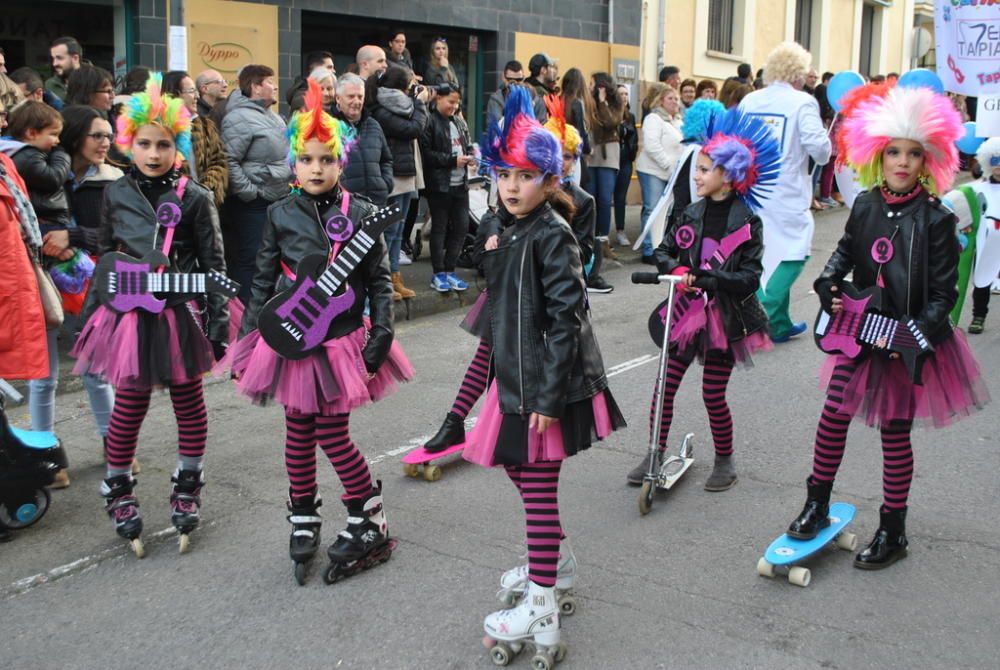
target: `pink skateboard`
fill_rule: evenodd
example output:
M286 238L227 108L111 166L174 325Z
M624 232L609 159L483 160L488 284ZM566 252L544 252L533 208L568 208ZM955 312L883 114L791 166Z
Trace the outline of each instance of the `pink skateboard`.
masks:
M402 459L405 474L410 477L418 477L422 468L424 480L431 482L439 480L443 472L440 467L432 464L432 462L461 451L465 448L465 443L463 442L439 452L429 453L422 447L416 449L405 455Z

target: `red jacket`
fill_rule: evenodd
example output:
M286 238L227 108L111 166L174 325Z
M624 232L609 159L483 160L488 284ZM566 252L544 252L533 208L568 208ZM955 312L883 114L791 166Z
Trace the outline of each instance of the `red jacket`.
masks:
M13 197L4 182L0 179L0 378L15 379L32 379L48 377L48 358L44 317L36 279L21 233L20 223ZM0 154L0 162L25 195L27 190L12 161L5 154Z

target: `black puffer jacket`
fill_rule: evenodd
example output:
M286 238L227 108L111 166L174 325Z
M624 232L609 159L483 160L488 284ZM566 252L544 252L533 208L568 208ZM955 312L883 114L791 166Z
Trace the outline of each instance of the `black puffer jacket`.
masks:
M213 195L205 188L193 181L187 182L182 201L178 202L174 189L168 191L153 205L144 195L134 177L127 175L105 187L98 249L94 250L100 255L110 251L120 251L140 259L154 249L162 251L165 229L157 223L156 208L165 203L180 204L182 217L175 230L169 256L171 263L166 272L206 272L213 269L225 275L226 270L221 232ZM228 342L229 318L227 306L228 298L220 293L208 293L207 298L207 337L214 342ZM84 319L88 319L99 304L94 291L89 291L84 308ZM202 296L179 294L165 294L167 305L177 305Z
M338 110L335 115L351 125L357 132L358 142L349 153L347 163L340 180L341 186L351 193L362 195L378 206L384 206L393 187L393 158L386 138L379 123L364 110L358 123L351 123Z
M420 139L420 144L424 173L425 189L432 192L447 193L450 189L450 173L457 165L456 157L452 155L452 144L450 132L450 126L453 122L459 130L464 154L472 154L468 128L459 116L445 117L436 110L430 114L428 122Z
M103 162L94 174L86 176L82 182L74 187L73 181L67 181L65 188L68 199L71 205L75 226L69 229L71 245L96 254L99 248L100 231L103 220L104 211L102 206L105 188L122 177L123 173L115 167Z
M864 289L876 285L880 269L884 283L882 312L897 319L910 315L932 344L938 344L952 335L952 327L948 317L958 297L957 287L959 246L955 233L955 216L938 199L923 192L902 206L891 209L878 189L858 195L853 206L843 235L814 287L827 308L832 297L830 287L843 281L847 274L853 271L852 282L857 289ZM891 258L881 266L873 257L878 241L891 240Z
M69 204L64 189L65 183L69 176L71 165L70 155L58 146L47 154L30 145L24 145L10 156L27 187L31 203L37 215L42 233L69 228L70 222Z
M486 274L494 349L494 366L502 413L527 415L534 412L551 417L561 417L565 405L591 398L608 387L601 354L590 324L579 252L569 225L546 203L523 219L516 220L502 232L498 249L482 254Z
M304 194L292 194L268 207L268 217L256 262L256 273L253 280L251 297L244 314L240 338L256 328L261 307L274 295L291 287L293 283L283 274L282 261L294 271L300 261L311 254L329 255L331 248L323 223L332 215L340 212L339 199L334 198L330 204L322 207L316 199ZM381 235L347 280L357 296L354 305L335 319L330 326L333 337L340 337L362 327L365 298L369 299L371 328L363 356L367 370L373 374L387 357L394 335L392 298L393 290L386 246ZM377 209L368 199L352 194L347 213L348 218L357 224Z
M731 342L768 327L767 316L755 294L760 284L763 250L761 221L737 198L733 197L724 236L732 234L745 225L750 225L751 238L732 252L720 268L713 270L700 270L703 233L703 221L707 202L702 200L688 206L680 217L668 228L660 245L655 252L659 274L671 274L680 267L685 267L698 277L694 285L708 292L710 297L714 297L720 310L725 332ZM686 249L680 248L677 239L678 229L688 225L693 231L693 243Z
M402 91L380 87L377 92L377 103L370 113L379 124L387 140L393 160L393 177L410 177L416 175L416 164L413 140L419 138L427 124L428 116L426 106L422 101L409 97Z

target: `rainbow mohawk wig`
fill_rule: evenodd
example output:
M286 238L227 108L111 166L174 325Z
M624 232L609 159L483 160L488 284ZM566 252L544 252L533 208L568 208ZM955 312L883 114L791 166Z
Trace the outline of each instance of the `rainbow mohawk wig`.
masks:
M882 154L886 146L895 139L905 139L919 143L925 149L925 168L928 178L927 189L934 194L940 194L949 190L958 169L958 153L955 143L964 133L960 115L948 98L926 87L916 88L895 86L883 95L872 94L858 103L845 118L839 132L838 146L846 149L845 161L857 172L862 187L869 188L882 183Z
M193 158L191 139L191 115L180 99L161 94L162 74L158 72L151 72L145 91L132 95L124 104L116 122L116 144L125 155L132 157L132 143L138 129L147 125L158 125L168 132L174 139L177 150L176 167L180 167L183 160Z
M562 150L559 140L539 123L534 114L528 90L520 86L512 87L505 105L503 119L490 119L482 144L482 162L493 170L506 169L540 170L544 175L561 176Z
M577 129L566 122L564 101L562 97L554 94L549 94L543 99L548 113L548 119L543 128L549 130L560 141L564 152L572 153L578 157L582 154L582 139Z
M745 114L734 108L721 115L711 117L706 133L708 139L701 151L712 159L714 166L723 170L737 194L752 211L759 210L763 201L771 190L771 186L777 179L780 169L780 149L772 131L764 122L754 116Z
M722 103L716 100L698 99L687 110L684 115L682 127L683 140L700 144L705 142L708 128L711 123L726 113L726 109Z
M353 128L344 121L334 118L323 109L322 100L322 91L316 81L309 77L308 88L303 107L292 116L289 122L287 133L290 145L288 159L289 165L294 166L297 156L304 151L305 144L310 140L315 139L326 145L334 158L342 164L346 164L348 154L356 142L356 134Z

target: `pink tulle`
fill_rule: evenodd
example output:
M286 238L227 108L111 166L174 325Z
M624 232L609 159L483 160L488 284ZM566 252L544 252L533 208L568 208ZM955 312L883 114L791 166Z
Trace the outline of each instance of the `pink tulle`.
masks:
M981 409L990 399L979 368L963 332L956 329L953 336L935 347L935 351L924 363L922 370L923 385L913 385L902 361L877 354L872 355L860 363L844 391L842 403L834 404L836 411L861 419L869 426L882 426L894 420L918 420L928 426L939 427L946 426ZM828 387L835 368L839 365L849 364L852 360L842 355L828 356L821 371L822 388Z
M245 307L242 302L238 297L233 297L228 301L229 319L229 344L233 344L238 338L242 323Z
M342 337L330 339L302 360L286 360L271 349L256 330L229 347L227 354L212 370L217 374L229 369L236 377L238 390L259 405L273 399L288 408L304 414L345 414L357 408L390 395L397 389L397 382L412 380L414 370L397 342L392 343L388 357L373 378L369 379L362 356L362 350L367 341L367 320L364 326Z
M460 324L461 328L474 335L481 338L490 336L491 325L489 322L489 312L487 292L484 289L479 295L473 306L469 311Z
M713 299L705 309L696 314L692 314L685 322L671 331L671 342L676 345L677 351L689 356L697 356L701 361L711 351L731 353L735 361L746 366L752 365L752 355L758 352L771 350L774 346L769 337L762 329L738 340L729 341L724 328L720 310Z
M495 381L488 389L481 412L474 427L467 437L463 457L469 461L485 467L492 467L494 463L494 453L503 420ZM557 420L541 435L534 428L529 431L528 458L529 463L564 460L567 456L562 437L561 423ZM594 432L600 440L604 438L614 431L604 391L591 398L594 421Z

